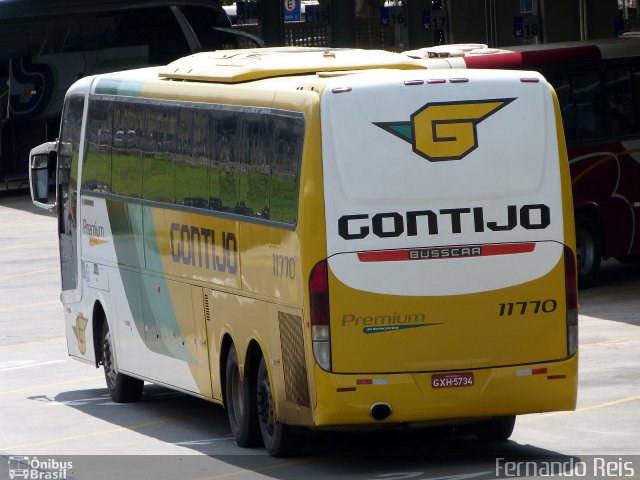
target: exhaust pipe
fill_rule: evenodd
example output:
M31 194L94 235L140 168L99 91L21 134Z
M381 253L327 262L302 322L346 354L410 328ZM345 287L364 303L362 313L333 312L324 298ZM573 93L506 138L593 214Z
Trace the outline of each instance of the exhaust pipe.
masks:
M373 404L370 408L370 415L374 420L378 421L382 421L390 417L392 413L392 408L388 403L382 402L378 402Z

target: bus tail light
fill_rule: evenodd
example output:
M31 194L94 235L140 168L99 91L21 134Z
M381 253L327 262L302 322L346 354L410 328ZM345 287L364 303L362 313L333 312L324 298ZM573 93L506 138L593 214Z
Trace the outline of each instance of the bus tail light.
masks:
M323 260L314 266L311 273L309 283L310 305L310 310L313 350L315 359L318 364L324 371L331 371L330 317L329 310L329 297L328 282L327 261Z
M567 352L569 357L573 356L577 351L578 347L578 312L577 289L577 282L576 261L574 252L569 248L565 246L564 251L565 281L566 306L567 314L566 320L567 330Z

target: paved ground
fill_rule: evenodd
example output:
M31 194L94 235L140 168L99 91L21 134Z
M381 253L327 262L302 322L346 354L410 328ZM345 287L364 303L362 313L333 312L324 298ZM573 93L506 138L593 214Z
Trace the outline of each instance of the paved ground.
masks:
M534 455L539 462L548 455L567 464L585 462L593 472L594 462L606 462L611 478L623 477L634 461L634 475L640 478L640 295L640 265L623 265L613 261L605 263L602 286L581 292L580 341L581 346L579 403L577 411L523 416L519 418L511 441L500 445L484 445L467 435L452 436L436 430L364 433L311 432L303 456L293 459L273 459L262 449L239 449L231 439L225 411L221 407L152 385L145 386L145 397L139 404L113 404L107 395L101 370L68 359L63 331L55 216L36 210L26 196L0 196L0 414L0 479L9 477L9 468L19 475L23 464L40 473L62 471L67 462L66 478L181 478L374 479L378 480L413 479L495 478L498 458ZM509 476L503 466L499 473Z

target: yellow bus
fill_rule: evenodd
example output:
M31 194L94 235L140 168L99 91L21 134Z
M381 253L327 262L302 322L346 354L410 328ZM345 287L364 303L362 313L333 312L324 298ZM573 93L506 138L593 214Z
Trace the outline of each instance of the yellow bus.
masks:
M516 414L575 409L577 381L577 306L574 233L570 179L556 94L542 76L533 72L427 70L421 61L383 51L278 48L199 53L160 67L89 77L78 81L66 94L59 140L31 150L31 181L34 203L58 211L63 304L69 355L104 368L108 388L115 402L139 401L145 380L225 405L235 441L242 447L263 443L272 455L291 455L300 448L306 428L426 423L470 424L480 438L503 441L512 434ZM56 164L56 198L48 199L47 179Z

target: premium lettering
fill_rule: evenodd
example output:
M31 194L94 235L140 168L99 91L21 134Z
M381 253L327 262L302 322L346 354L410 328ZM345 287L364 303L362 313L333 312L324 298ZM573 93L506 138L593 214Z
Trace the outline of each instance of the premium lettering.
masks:
M359 316L355 314L345 314L342 318L342 326L371 326L382 325L386 326L391 325L396 325L419 324L426 321L426 315L423 313L418 313L400 314L393 312L393 314L373 316Z
M83 233L86 235L101 238L105 238L104 227L96 224L92 224L83 219L82 225Z

